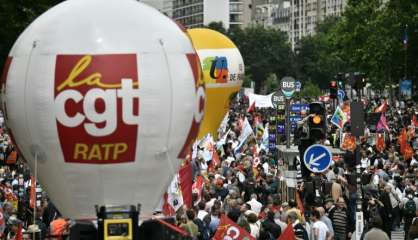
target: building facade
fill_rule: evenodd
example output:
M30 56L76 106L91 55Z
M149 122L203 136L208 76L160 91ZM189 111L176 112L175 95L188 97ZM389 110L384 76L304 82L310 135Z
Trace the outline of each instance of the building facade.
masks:
M315 34L317 24L321 21L328 17L335 16L341 16L345 9L347 0L291 0L291 19L290 24L289 39L293 49L297 46L302 37L311 35Z
M207 25L212 22L222 22L224 27L227 29L234 26L245 27L249 25L252 19L251 10L251 4L252 0L172 0L172 18L189 28L200 27Z

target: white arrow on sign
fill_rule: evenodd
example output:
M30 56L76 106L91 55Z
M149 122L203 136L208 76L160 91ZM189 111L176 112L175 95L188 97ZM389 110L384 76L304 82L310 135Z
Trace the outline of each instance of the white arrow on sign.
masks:
M308 165L311 166L319 167L320 164L318 163L322 158L326 157L326 153L322 153L322 154L314 158L314 154L311 154L310 159Z

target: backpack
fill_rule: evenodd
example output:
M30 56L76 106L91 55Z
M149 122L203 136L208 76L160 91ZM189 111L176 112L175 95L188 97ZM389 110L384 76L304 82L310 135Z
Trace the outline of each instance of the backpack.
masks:
M413 199L409 199L406 203L403 210L403 213L405 217L415 217L416 213L416 205L414 200Z

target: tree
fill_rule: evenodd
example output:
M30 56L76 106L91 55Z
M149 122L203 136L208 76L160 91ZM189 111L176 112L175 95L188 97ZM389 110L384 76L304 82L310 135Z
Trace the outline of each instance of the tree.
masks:
M213 30L217 31L223 34L226 34L227 31L226 30L224 27L222 22L210 22L206 27Z
M278 30L269 28L267 29L259 25L256 25L245 29L235 28L229 28L228 35L237 46L243 57L245 66L246 74L251 75L252 79L255 83L255 92L259 93L265 84L267 78L270 74L274 74L280 78L287 75L291 75L294 71L292 67L291 54L290 46L287 42L287 38L286 34Z
M407 74L409 78L416 82L418 74L418 61L415 56L418 54L418 38L417 34L418 24L417 18L418 6L418 2L414 0L391 0L384 4L379 0L349 0L344 16L335 28L336 45L339 50L339 56L349 65L357 71L365 72L374 88L383 88L388 84L396 83L404 77L404 57L405 51L402 43L405 25L408 25L408 32L409 42L407 60L408 64L408 69Z
M321 91L317 84L313 84L312 82L308 81L304 84L304 85L299 95L304 98L316 98L320 96L321 95Z
M0 32L0 67L3 66L5 60L12 46L19 36L23 31L34 19L47 10L51 7L63 1L61 0L44 0L30 1L12 0L10 1L3 1L0 5L0 21L1 25Z
M297 78L303 81L309 81L318 84L322 88L326 88L330 80L339 72L343 71L344 67L343 61L338 54L338 52L334 43L335 39L334 34L334 28L338 21L338 18L327 18L321 23L319 23L316 30L317 34L313 36L309 36L302 38L297 50L298 53L295 56L297 68Z
M269 75L266 80L266 92L269 93L273 92L277 90L279 85L279 80L276 75L276 74L272 73L274 74L269 74Z

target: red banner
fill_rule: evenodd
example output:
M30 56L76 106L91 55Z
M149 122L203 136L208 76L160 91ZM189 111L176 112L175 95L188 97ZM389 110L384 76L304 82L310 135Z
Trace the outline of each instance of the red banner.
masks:
M384 134L378 133L376 136L376 148L379 152L383 152L386 147L384 138Z
M213 238L215 240L234 239L235 240L255 240L255 238L253 237L247 232L243 229L237 224L224 215L222 215L220 221L219 225L215 234Z
M293 228L293 225L289 224L284 231L277 240L295 240L296 238Z
M184 204L189 208L193 207L192 206L192 191L193 179L192 168L191 164L185 164L179 171L179 175L180 187L182 192L183 200Z
M30 198L30 208L35 209L36 203L36 181L34 176L31 177L31 181Z

